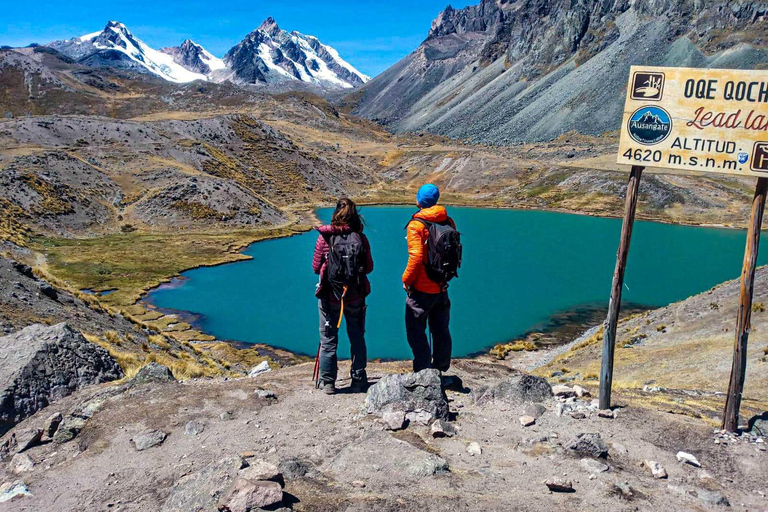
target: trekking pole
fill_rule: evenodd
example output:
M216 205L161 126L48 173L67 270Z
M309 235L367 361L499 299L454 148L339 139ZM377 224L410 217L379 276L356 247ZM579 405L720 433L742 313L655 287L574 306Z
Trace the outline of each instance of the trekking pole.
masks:
M337 326L337 329L340 329L343 317L344 311L344 299L348 289L347 285L343 287L343 292L341 297L341 301L340 314Z
M313 375L313 379L315 383L316 389L319 389L320 385L319 374L319 362L321 347L319 343L317 354L316 355L314 368Z

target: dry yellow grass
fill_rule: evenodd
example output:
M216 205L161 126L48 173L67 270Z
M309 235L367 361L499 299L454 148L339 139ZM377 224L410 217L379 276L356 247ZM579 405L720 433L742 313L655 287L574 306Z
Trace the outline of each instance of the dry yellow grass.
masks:
M515 341L515 342L503 344L498 344L490 350L490 354L497 359L502 360L511 352L530 351L535 351L539 349L538 345L534 342L530 341Z

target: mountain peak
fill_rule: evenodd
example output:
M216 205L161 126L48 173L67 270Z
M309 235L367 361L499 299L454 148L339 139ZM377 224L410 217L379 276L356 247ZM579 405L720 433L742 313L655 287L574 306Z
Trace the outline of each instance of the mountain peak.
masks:
M257 30L265 32L268 34L273 35L277 33L281 30L276 21L273 17L269 16L261 23Z
M108 22L104 30L115 29L122 31L128 32L126 25L121 22L112 20Z

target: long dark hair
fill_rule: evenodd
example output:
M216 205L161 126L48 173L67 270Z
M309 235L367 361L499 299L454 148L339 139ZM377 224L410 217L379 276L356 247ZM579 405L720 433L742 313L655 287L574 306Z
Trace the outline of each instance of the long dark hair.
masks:
M339 199L336 205L336 209L333 214L332 218L331 225L336 227L347 226L354 232L357 232L361 230L363 223L358 211L355 203L349 198L344 197Z

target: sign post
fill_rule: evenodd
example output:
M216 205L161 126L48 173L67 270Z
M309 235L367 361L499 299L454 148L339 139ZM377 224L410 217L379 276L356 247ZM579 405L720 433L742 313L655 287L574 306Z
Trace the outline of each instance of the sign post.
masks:
M611 405L611 396L614 355L616 332L620 308L624 277L637 205L639 184L644 166L632 166L627 191L622 229L615 270L613 278L608 314L604 327L604 331L599 394L599 403L600 409L609 409Z
M659 168L670 172L723 174L758 178L750 220L746 250L741 277L741 290L732 370L722 427L731 431L737 428L739 410L745 378L747 349L755 272L762 219L768 190L768 72L760 71L632 66L630 72L619 147L618 163L632 166L626 201L624 221L604 334L600 388L600 407L605 409L610 407L616 332L624 273L635 213L637 188L643 168Z
M732 432L738 428L739 412L745 380L748 338L750 330L751 313L756 264L759 244L762 220L768 189L768 178L760 177L758 181L752 205L741 279L740 295L732 367L723 420L722 428Z

